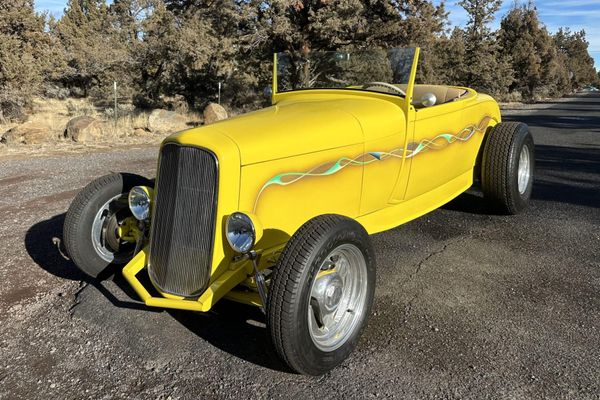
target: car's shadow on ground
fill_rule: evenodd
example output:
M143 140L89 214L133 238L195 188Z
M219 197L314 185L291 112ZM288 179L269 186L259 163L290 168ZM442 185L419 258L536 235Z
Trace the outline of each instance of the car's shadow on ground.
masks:
M67 255L62 242L62 234L65 217L64 213L37 223L28 230L25 236L25 247L28 254L35 263L47 272L60 278L65 279L85 282L99 290L115 307L138 309L145 308L143 304L132 301L131 302L120 300L103 285L102 281L109 278L114 280L121 289L131 298L136 295L130 287L126 287L115 273L118 267L110 267L97 278L93 278L80 271Z
M263 367L282 372L291 372L287 366L279 359L269 337L266 325L265 317L258 308L223 300L216 304L209 313L195 313L169 309L168 313L180 323L192 332L216 347L239 358Z
M496 215L496 212L488 206L479 188L478 187L474 187L460 195L448 203L440 207L445 210L470 214L483 215Z
M221 300L209 313L199 313L174 310L167 310L169 315L190 331L212 345L236 357L273 370L289 372L288 368L278 358L269 339L265 324L265 317L258 308ZM118 267L106 271L97 279L90 277L79 270L68 257L62 245L62 234L65 215L64 213L34 224L27 232L25 238L25 247L32 260L43 269L51 274L63 279L86 282L101 293L110 303L112 307L158 313L165 310L145 306L122 275ZM106 280L112 281L115 285L105 285Z

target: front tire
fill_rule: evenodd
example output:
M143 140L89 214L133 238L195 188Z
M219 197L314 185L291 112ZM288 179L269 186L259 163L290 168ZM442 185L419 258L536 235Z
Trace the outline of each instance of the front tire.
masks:
M336 215L323 215L310 220L301 227L288 242L274 271L267 302L267 321L272 340L279 355L291 369L301 374L318 375L328 372L346 359L356 346L362 330L369 316L374 295L375 277L375 257L368 235L362 226L352 219Z
M114 173L94 180L78 193L68 210L64 221L63 239L67 252L75 264L85 273L95 278L110 266L115 265L122 265L131 260L135 247L135 243L122 240L118 235L119 228L128 219L133 218L128 206L127 196L132 187L140 185L152 186L152 181L138 175L126 173Z
M493 210L503 214L517 215L528 206L532 191L534 170L534 142L527 125L522 123L510 122L497 124L490 132L485 144L482 163L481 176L481 184L484 196Z

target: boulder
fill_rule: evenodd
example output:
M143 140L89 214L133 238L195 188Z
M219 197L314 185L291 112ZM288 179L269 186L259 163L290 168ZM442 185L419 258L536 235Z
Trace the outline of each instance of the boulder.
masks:
M30 121L14 127L4 133L0 139L0 141L8 145L21 144L37 144L49 141L52 137L51 132L51 128L48 124L41 122L32 122Z
M65 138L69 138L76 142L87 142L97 140L104 136L101 122L90 116L79 116L70 120L67 124L64 136Z
M205 125L211 124L228 118L228 114L224 107L216 103L209 103L206 107L203 112L204 120Z
M188 128L186 117L175 112L162 109L155 109L149 114L147 127L151 132L159 134L171 133L186 129Z
M135 128L133 131L132 136L144 136L148 134L149 133L147 130L140 128Z

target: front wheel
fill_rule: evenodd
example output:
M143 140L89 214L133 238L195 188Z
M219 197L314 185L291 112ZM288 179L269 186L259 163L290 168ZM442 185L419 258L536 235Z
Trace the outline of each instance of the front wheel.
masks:
M134 254L136 243L132 240L130 231L137 222L129 210L127 196L132 187L140 185L152 186L152 181L139 175L124 173L114 173L97 179L93 181L80 191L71 204L65 218L63 234L63 239L67 252L75 264L88 275L95 277L112 265L122 265L130 261Z
M351 219L335 215L324 215L315 218L304 224L289 241L274 271L267 302L267 320L273 342L280 357L296 372L311 375L320 375L330 370L345 360L356 346L362 330L369 316L374 294L375 278L375 262L374 253L367 233L361 225Z
M527 125L522 123L508 122L497 125L490 132L485 144L482 163L481 178L481 183L484 196L493 209L504 214L516 214L522 211L527 207L532 192L534 169L534 142Z

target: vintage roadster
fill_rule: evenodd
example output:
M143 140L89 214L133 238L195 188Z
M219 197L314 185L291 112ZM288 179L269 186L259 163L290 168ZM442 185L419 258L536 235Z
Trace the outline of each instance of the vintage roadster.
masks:
M415 84L419 49L396 49L381 51L311 53L293 56L285 53L275 55L270 107L217 123L180 132L166 138L160 149L156 182L124 172L99 178L84 188L74 200L65 218L64 243L75 264L89 275L97 276L109 266L124 265L123 275L147 306L205 312L223 298L260 307L265 312L267 327L279 356L297 373L320 375L341 363L355 347L370 312L375 290L375 255L368 235L396 227L442 206L478 182L491 211L514 215L525 208L530 198L534 166L534 144L526 124L501 122L499 107L491 97L468 88Z

